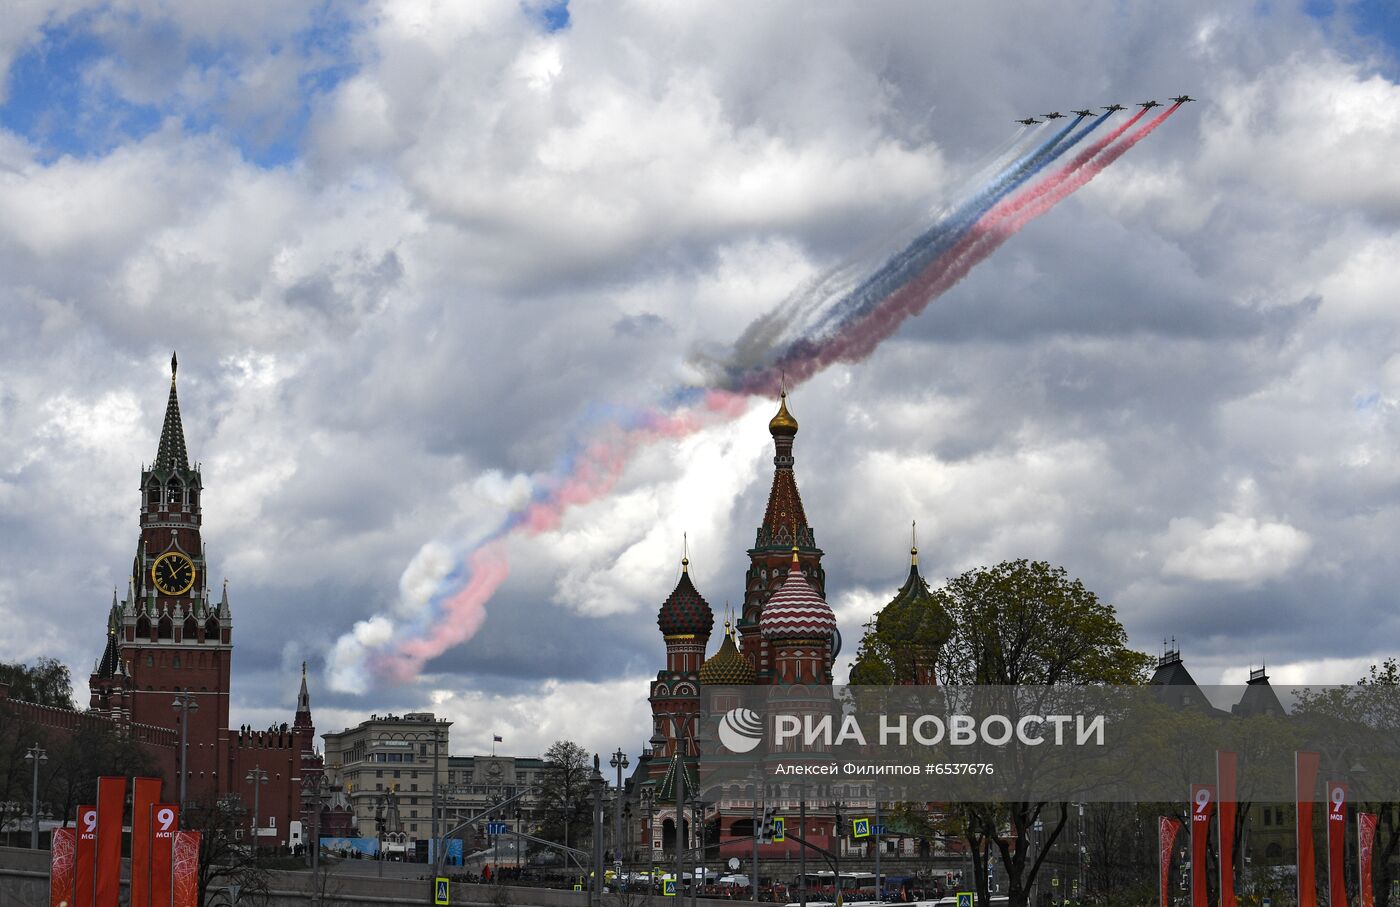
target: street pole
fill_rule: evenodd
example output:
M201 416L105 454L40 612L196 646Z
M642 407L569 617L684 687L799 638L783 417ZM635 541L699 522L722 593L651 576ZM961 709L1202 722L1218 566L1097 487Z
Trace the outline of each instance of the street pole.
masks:
M842 887L840 871L840 861L842 841L841 826L841 806L840 802L834 802L833 807L835 815L833 850L834 870L834 900L837 907L842 907Z
M255 801L254 807L252 829L252 853L255 861L258 856L258 845L260 810L260 788L268 783L268 773L260 767L255 767L248 772L245 777L245 782L253 784Z
M683 858L686 842L685 836L686 794L686 781L684 756L683 753L677 763L678 770L676 778L676 816L675 881L678 899L680 897L683 877ZM678 742L678 746L684 745Z
M800 875L799 900L801 907L807 907L806 847L802 844L799 848L799 871ZM800 835L804 840L807 834L806 817L805 782L801 785L800 792L799 821Z
M604 831L603 812L603 790L605 783L600 768L600 757L595 754L591 784L593 796L593 864L594 878L591 890L591 902L594 907L602 907L603 876L603 835Z
M188 827L187 799L188 757L188 720L189 712L198 710L198 703L194 696L185 691L181 691L176 694L171 707L181 713L181 736L179 760L180 783L179 788L180 810L180 821L182 826Z
M874 857L874 866L876 893L876 902L882 902L884 898L884 888L881 877L881 859L882 843L880 805L880 791L877 786L875 792L874 815L874 827L873 831L875 852Z
M758 902L758 893L759 835L759 778L755 775L755 782L752 789L753 810L752 831L753 835L752 848L751 875L750 882L752 900Z
M617 779L614 830L614 858L615 870L620 873L622 868L622 811L623 787L623 770L629 767L629 760L620 746L613 754L609 764L616 769L616 775Z
M33 778L31 812L31 849L38 850L39 826L38 797L39 775L39 764L47 761L46 751L36 742L26 753L25 760L33 763Z

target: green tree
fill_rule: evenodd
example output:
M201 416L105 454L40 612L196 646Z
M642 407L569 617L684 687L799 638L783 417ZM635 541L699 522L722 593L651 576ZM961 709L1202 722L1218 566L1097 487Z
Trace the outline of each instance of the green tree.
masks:
M0 683L10 686L9 697L13 699L58 708L73 710L71 675L67 666L51 658L42 658L32 667L23 663L10 663L0 662Z
M884 624L877 613L860 644L853 681L876 684L905 682L908 671L901 653L928 647L942 634L935 661L939 683L960 686L1043 686L1101 684L1137 685L1148 679L1151 657L1128 647L1127 636L1114 608L1060 568L1041 561L1016 560L964 572L930 594L925 615L899 614ZM1007 877L1009 907L1024 907L1046 857L1066 826L1070 811L1067 803L1028 802L956 803L946 826L958 830L971 855L979 903L989 905L987 861L995 850L1001 872ZM1044 830L1040 849L1031 857L1032 831L1039 822Z
M591 755L579 745L571 741L560 740L551 745L544 754L545 765L541 782L540 805L543 815L540 837L572 847L581 848L591 839L591 796L589 788L592 766Z
M1400 803L1392 797L1371 795L1365 778L1390 779L1400 775L1400 661L1392 657L1371 668L1356 684L1325 688L1296 690L1298 703L1293 714L1312 722L1314 737L1321 737L1317 728L1330 728L1324 739L1314 740L1319 749L1338 748L1338 758L1345 758L1344 765L1352 763L1362 764L1366 770L1364 778L1353 779L1353 798L1360 809L1378 814L1379 822L1373 860L1375 874L1373 882L1378 904L1389 904L1392 882L1395 878L1395 861L1400 852ZM1377 784L1377 789L1391 786L1382 781Z

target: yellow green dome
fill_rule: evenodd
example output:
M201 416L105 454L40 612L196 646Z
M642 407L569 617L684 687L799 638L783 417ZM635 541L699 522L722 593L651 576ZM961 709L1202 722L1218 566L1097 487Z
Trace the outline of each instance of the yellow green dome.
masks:
M699 671L699 679L702 686L717 685L751 685L757 682L756 671L752 665L738 650L728 621L726 621L724 639L718 651L703 663Z

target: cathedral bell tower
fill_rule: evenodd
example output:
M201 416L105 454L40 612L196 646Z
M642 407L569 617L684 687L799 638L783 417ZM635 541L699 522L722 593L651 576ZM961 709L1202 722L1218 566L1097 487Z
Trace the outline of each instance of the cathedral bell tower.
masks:
M220 769L228 763L228 698L232 641L232 622L226 582L217 605L210 600L204 544L202 538L202 480L198 466L190 466L181 419L176 382L178 360L172 354L170 389L155 460L141 472L138 538L125 601L117 603L115 594L107 622L107 646L90 680L91 707L119 719L178 730L181 714L171 707L175 692L191 693L199 707L188 712L189 734L188 787L191 800L212 799L221 789Z

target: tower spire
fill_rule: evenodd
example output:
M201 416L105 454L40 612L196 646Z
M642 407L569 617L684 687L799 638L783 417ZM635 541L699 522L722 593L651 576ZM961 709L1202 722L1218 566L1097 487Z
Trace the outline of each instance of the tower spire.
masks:
M179 407L176 383L178 359L172 352L171 367L171 385L156 459L152 469L189 470L189 465Z
M297 713L310 713L309 693L307 683L307 662L302 661L301 682L297 702Z

